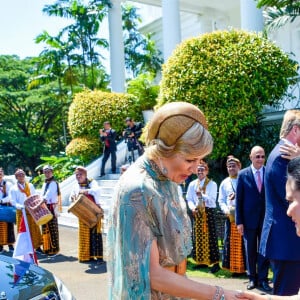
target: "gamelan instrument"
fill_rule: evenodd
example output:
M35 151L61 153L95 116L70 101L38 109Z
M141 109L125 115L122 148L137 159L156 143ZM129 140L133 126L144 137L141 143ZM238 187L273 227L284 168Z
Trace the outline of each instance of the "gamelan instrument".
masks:
M51 213L43 199L40 195L36 194L37 195L32 195L27 198L24 202L24 204L26 208L29 212L37 225L43 225L48 223L53 217L52 213Z
M69 206L68 211L72 213L76 216L86 225L90 228L93 228L100 220L103 216L103 209L97 205L91 200L86 196L83 194L79 194L74 203L73 203Z

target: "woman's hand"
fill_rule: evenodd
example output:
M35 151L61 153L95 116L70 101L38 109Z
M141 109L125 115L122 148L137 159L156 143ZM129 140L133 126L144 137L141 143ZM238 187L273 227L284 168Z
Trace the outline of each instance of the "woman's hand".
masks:
M296 157L300 156L300 147L297 146L299 145L285 144L281 146L280 147L280 152L282 153L281 155L283 158L291 160L292 159Z

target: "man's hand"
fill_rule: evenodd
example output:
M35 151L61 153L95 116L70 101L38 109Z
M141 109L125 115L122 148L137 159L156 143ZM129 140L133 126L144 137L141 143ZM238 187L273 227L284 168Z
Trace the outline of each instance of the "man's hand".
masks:
M239 234L243 236L244 232L244 228L243 224L239 224L238 226L237 224L237 230L239 233Z

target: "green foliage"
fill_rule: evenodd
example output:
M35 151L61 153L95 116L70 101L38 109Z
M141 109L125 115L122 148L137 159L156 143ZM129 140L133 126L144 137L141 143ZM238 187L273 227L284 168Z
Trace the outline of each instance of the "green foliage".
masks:
M154 77L152 74L148 73L144 73L139 75L135 78L129 81L128 84L127 92L132 95L136 96L138 104L141 110L149 110L153 109L157 102L156 102L159 91L159 86L154 84Z
M45 179L45 177L42 171L43 166L47 165L51 165L53 167L53 171L54 177L59 181L57 182L61 182L70 176L74 173L74 169L79 165L84 165L84 162L78 157L73 156L75 157L66 156L64 152L59 152L61 153L57 156L52 155L48 157L44 156L41 157L41 161L44 161L38 166L37 166L35 170L38 174L37 176L33 178L31 182L35 185L36 188L41 188L42 185Z
M142 113L137 100L135 96L128 94L103 92L101 91L84 91L76 95L73 102L70 107L69 112L68 125L70 133L73 139L67 147L66 151L67 155L78 156L85 162L101 153L99 137L99 129L103 127L103 123L107 120L111 122L112 127L118 132L120 137L125 125L124 121L128 115L137 120L141 120Z
M135 77L139 74L146 72L157 74L161 70L161 66L163 62L162 54L157 48L155 43L152 39L151 41L152 35L151 33L144 35L139 32L139 27L142 21L137 11L137 8L131 4L126 3L122 5L122 7L123 34L124 38L125 65L128 72L131 72L131 76Z
M38 89L34 88L28 90L28 83L34 74L34 70L35 60L31 59L20 60L17 56L0 56L0 160L1 166L7 169L9 166L11 171L16 167L29 168L33 174L36 166L40 163L39 159L41 155L49 155L59 152L65 147L64 142L64 134L63 125L65 116L64 113L68 105L68 98L62 96L58 93L59 87L55 82L50 83Z
M265 29L267 31L271 31L282 27L288 23L294 22L300 15L300 2L292 0L257 0L257 7L260 8L264 7L264 11Z
M137 104L137 100L133 95L118 93L113 93L98 91L85 91L75 95L74 99L70 107L69 112L68 125L72 138L82 137L82 136L98 138L99 136L99 129L103 127L103 122L109 120L113 128L119 133L123 131L125 125L124 121L127 116L131 116L136 120L141 119L141 111Z
M279 8L281 8L285 6L291 5L295 5L299 4L299 2L294 0L256 0L258 9L259 8L262 8L264 6L273 6Z
M100 30L100 26L107 13L109 5L109 1L90 1L86 3L76 0L65 1L59 0L53 4L44 6L43 12L51 16L69 18L72 22L60 31L57 36L51 36L45 31L36 38L37 43L44 42L47 46L40 56L43 61L44 66L52 73L59 76L59 80L63 80L68 82L72 91L75 83L79 82L90 89L101 88L106 88L108 77L100 60L99 50L108 48L108 40L97 37ZM101 76L100 80L96 79ZM63 66L67 63L67 67Z
M249 33L232 29L231 31L219 31L202 35L198 37L189 39L181 43L174 51L172 55L163 67L163 71L159 99L159 105L174 101L185 101L197 105L206 115L209 125L209 129L214 139L214 150L211 158L225 157L229 154L233 153L236 147L247 139L251 142L255 142L256 133L252 140L244 130L252 126L258 122L264 105L277 105L289 85L294 81L289 79L297 75L297 63L292 61L276 46L268 40L254 33Z
M85 164L99 156L100 150L100 146L99 139L92 137L79 137L71 140L71 142L67 145L66 150L66 152L67 156L72 157L79 157L80 160L84 162L84 164Z

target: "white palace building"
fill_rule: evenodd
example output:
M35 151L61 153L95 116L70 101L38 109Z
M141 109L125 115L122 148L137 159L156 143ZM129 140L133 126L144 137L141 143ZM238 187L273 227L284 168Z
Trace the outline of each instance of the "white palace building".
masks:
M153 33L153 38L156 42L157 47L162 51L165 62L172 52L176 45L187 38L216 30L225 30L231 28L260 32L264 29L263 9L257 9L255 0L132 0L136 6L143 5L143 11L149 21L140 30L145 33L149 32ZM121 21L121 6L122 0L111 0L112 6L109 12L110 64L111 74L111 85L112 91L119 92L124 92L125 85L124 51ZM268 34L269 38L277 44L282 49L293 56L292 58L300 62L300 17L292 23L289 23L283 27ZM300 102L300 90L298 85L290 88L296 99L293 103L283 103L282 110L299 107L298 102ZM124 73L119 71L124 69Z

